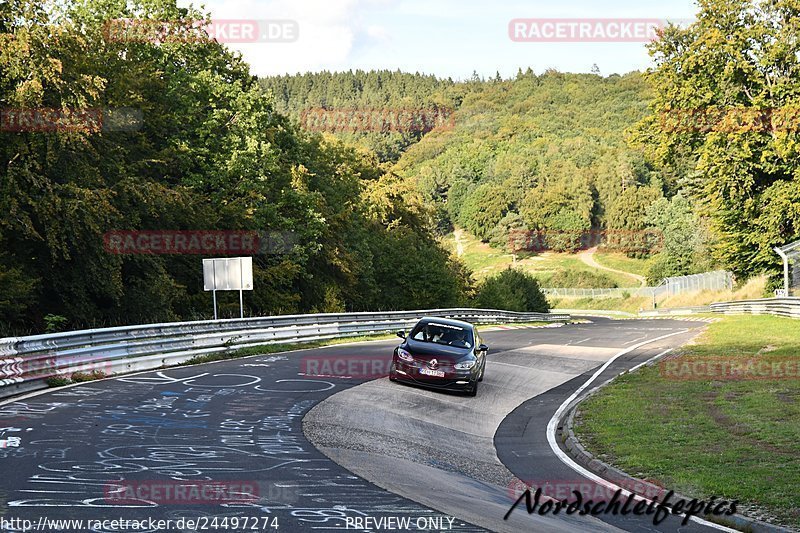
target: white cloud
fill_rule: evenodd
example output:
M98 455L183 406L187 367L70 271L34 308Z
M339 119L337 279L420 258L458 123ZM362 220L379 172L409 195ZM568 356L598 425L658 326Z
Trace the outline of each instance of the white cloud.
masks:
M271 0L265 1L245 0L233 2L229 0L212 0L205 4L213 19L256 19L261 20L288 19L297 21L299 25L299 37L296 41L287 43L268 43L227 44L230 48L242 52L245 60L251 65L253 73L259 75L278 74L322 70L337 70L348 69L356 46L387 41L391 38L384 26L365 23L364 18L365 9L389 6L395 0Z

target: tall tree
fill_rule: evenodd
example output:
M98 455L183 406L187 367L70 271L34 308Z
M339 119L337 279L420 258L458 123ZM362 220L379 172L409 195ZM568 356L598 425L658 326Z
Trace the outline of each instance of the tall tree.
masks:
M800 4L795 0L700 0L697 21L687 28L670 27L649 47L657 65L647 76L654 92L653 113L639 128L638 139L648 145L655 160L674 167L687 169L690 179L684 182L685 187L711 221L716 242L713 253L728 267L745 276L762 271L778 272L779 260L771 248L800 237L800 141L796 111L800 102Z

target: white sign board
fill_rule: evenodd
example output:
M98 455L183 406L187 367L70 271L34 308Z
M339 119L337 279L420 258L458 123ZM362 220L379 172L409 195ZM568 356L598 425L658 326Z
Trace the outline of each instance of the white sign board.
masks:
M783 298L788 296L785 289L778 289L776 290L775 291L775 296L778 298Z
M239 257L235 258L227 258L203 259L204 291L227 290L253 290L253 276L252 257Z

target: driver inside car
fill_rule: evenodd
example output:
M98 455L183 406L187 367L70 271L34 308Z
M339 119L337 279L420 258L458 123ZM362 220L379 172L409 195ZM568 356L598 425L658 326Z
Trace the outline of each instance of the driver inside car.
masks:
M468 335L466 331L461 330L455 334L455 339L449 343L453 345L465 348L470 348L471 346L468 340Z

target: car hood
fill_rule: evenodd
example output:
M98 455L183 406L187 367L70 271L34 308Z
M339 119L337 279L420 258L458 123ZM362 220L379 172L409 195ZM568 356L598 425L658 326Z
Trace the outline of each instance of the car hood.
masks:
M470 348L461 348L457 347L417 341L409 339L405 345L405 349L410 352L415 359L427 361L435 358L442 362L448 361L452 362L456 362L462 359L472 352Z

